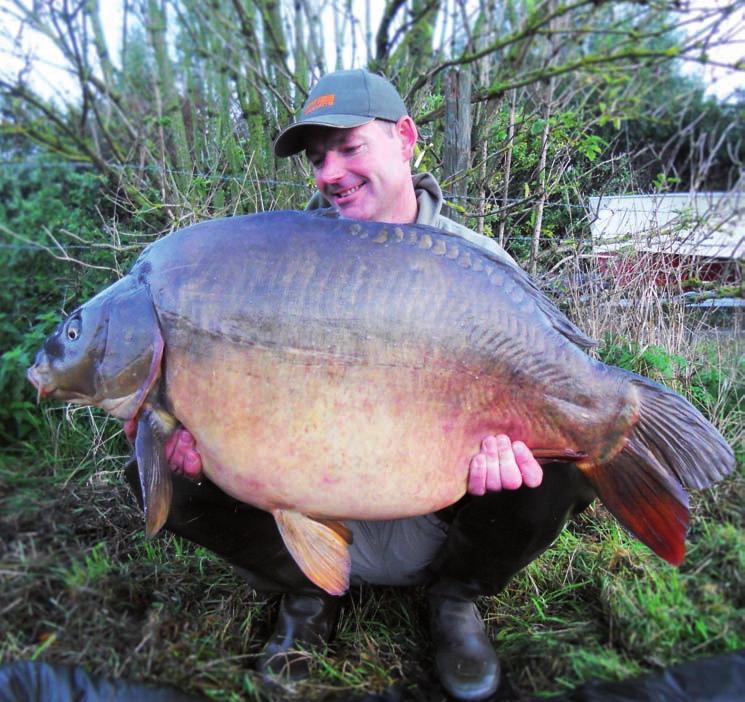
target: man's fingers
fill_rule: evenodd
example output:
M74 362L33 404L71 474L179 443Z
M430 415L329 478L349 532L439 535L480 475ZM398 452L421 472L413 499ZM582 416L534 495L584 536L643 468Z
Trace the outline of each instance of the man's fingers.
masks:
M483 453L479 453L472 458L469 467L469 472L467 488L468 493L474 495L484 495L486 491L486 486L487 464L486 457Z
M522 477L522 481L526 486L531 488L539 486L542 482L543 472L541 467L536 460L531 452L524 443L520 441L515 441L512 446L516 462Z
M495 438L496 446L496 455L490 457L493 459L487 463L488 469L486 475L486 489L493 491L505 489L511 490L515 479L515 473L520 474L515 463L515 458L512 454L512 446L509 439L506 436L500 435Z
M202 463L200 455L196 450L193 449L185 455L182 466L184 475L194 481L202 477Z
M521 441L512 442L506 435L486 436L482 441L480 453L472 458L469 466L468 493L474 495L483 495L486 491L515 490L524 485L528 487L536 487L541 484L543 475L542 469L525 443Z
M492 457L496 459L498 458L499 444L497 437L492 435L486 437L482 440L481 447L481 451Z
M177 429L169 436L164 445L164 452L171 468L175 467L173 464L175 460L175 456L179 445L181 429Z
M201 457L197 451L194 437L189 431L183 428L179 428L171 434L164 446L165 454L171 471L178 475L182 474L191 479L197 479L201 477L202 471Z

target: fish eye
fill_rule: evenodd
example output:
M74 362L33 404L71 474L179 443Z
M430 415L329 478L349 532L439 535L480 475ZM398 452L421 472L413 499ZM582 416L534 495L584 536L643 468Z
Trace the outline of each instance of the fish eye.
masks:
M75 316L69 320L65 333L68 340L73 341L77 340L81 334L81 320L79 316Z

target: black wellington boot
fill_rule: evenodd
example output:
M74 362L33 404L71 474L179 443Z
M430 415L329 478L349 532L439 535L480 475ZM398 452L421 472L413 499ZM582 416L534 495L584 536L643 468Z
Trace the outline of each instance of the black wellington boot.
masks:
M447 541L432 568L435 578L429 589L431 630L435 651L436 670L442 684L449 694L460 700L483 700L494 694L499 684L500 668L497 656L485 633L484 623L474 603L478 596L498 594L515 574L538 556L555 540L569 517L585 508L595 498L592 488L576 467L569 464L553 464L545 468L541 487L491 493L481 497L468 496L437 515L449 524Z
M441 684L450 695L459 700L483 700L494 694L498 688L500 676L500 665L496 654L485 632L484 623L474 602L466 599L430 594L430 629L435 651L435 667Z
M324 646L333 636L338 615L340 598L328 595L323 592L298 593L288 592L282 598L274 631L264 647L257 663L257 668L265 677L280 678L284 681L294 682L306 678L309 673L309 653L311 649Z

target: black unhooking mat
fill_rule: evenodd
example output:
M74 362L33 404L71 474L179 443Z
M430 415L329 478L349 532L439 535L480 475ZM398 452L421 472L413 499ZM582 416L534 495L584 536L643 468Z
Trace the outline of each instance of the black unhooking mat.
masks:
M206 702L204 698L193 697L172 688L162 687L154 687L140 683L119 679L110 680L103 677L89 674L79 667L33 662L20 661L0 667L0 702Z
M543 702L745 702L745 649L727 654L681 663L657 673L619 682L592 682L581 685L570 693L555 697L543 698Z
M540 702L745 702L745 649L714 657L684 662L660 672L620 682L592 682L584 684L569 693L558 696L540 698ZM205 698L191 696L172 688L150 686L126 680L109 680L100 676L89 675L78 667L32 662L17 662L0 667L0 702L206 702ZM393 689L374 695L349 695L342 692L338 702L436 702L447 699L440 687L429 681L424 684L398 685ZM515 696L503 686L491 700L495 702L527 699L519 695ZM336 701L337 697L332 694L326 699Z

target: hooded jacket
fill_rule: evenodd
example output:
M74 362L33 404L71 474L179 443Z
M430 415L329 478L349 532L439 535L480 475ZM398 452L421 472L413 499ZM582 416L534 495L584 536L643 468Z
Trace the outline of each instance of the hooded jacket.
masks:
M443 193L435 177L429 173L419 173L412 176L413 183L418 206L416 223L431 226L456 235L500 258L516 266L515 262L497 242L466 227L445 216L441 212L444 202ZM330 208L331 204L320 192L316 192L305 209L314 210Z

